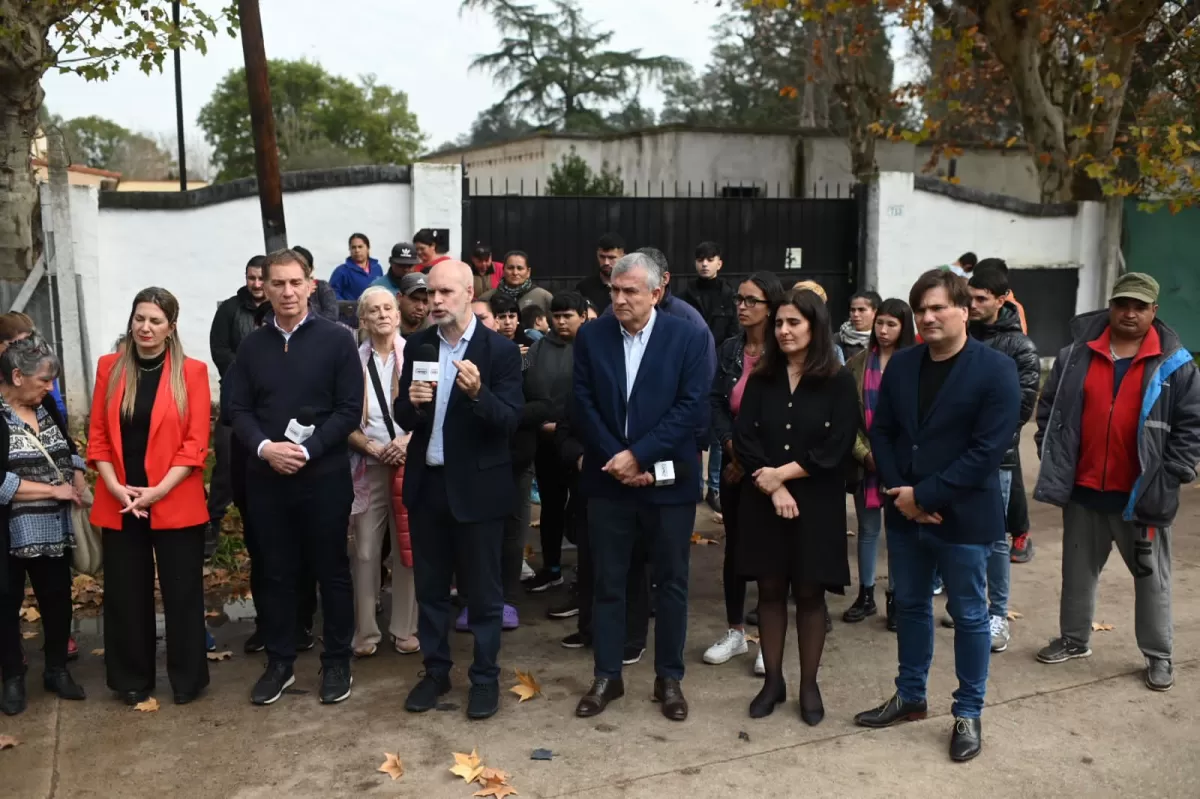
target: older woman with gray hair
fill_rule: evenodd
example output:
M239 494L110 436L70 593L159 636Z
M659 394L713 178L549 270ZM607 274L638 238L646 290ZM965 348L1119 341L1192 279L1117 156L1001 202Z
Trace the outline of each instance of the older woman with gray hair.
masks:
M75 545L71 519L71 503L80 504L87 489L83 478L85 466L65 429L61 415L49 394L59 371L59 362L51 346L37 334L11 343L0 359L0 529L6 543L6 563L0 569L0 668L4 680L0 709L7 715L17 715L26 708L25 667L21 641L19 611L23 600L26 575L30 579L41 615L45 642L44 688L64 699L83 700L86 694L67 671L67 651L72 615L70 549Z

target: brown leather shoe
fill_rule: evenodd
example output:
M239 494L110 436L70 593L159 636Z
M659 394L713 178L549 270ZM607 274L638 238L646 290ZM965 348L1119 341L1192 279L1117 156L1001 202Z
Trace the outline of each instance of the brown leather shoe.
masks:
M582 718L588 718L596 716L604 711L609 702L624 696L624 687L622 678L596 678L586 695L580 699L576 709L576 716Z
M688 704L683 694L680 681L668 678L656 678L654 685L654 701L662 703L662 712L665 717L674 721L686 721L688 714Z

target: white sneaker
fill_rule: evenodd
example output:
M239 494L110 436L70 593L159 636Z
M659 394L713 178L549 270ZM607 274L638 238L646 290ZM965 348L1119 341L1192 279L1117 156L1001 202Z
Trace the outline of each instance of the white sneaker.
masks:
M708 648L703 656L704 663L717 665L725 663L735 656L748 653L748 645L746 641L744 631L731 628L720 640Z
M754 664L753 673L757 676L765 676L766 673L765 669L765 665L762 652L760 647Z
M992 615L990 619L991 653L1000 653L1004 651L1008 648L1010 640L1010 629L1008 620L1004 617Z
M527 560L523 560L520 580L525 581L534 578L536 574L535 570L528 564Z

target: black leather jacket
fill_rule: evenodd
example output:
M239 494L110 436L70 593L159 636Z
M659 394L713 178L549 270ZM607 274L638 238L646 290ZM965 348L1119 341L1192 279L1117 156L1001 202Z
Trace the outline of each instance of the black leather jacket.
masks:
M1018 428L1015 432L1012 446L1006 451L1001 467L1011 467L1016 465L1016 449L1019 445L1021 427L1032 418L1037 402L1040 379L1040 360L1034 343L1022 330L1018 312L1011 303L1006 303L1001 309L996 322L989 324L973 320L969 326L970 335L990 347L1011 357L1016 364L1021 392L1021 401Z

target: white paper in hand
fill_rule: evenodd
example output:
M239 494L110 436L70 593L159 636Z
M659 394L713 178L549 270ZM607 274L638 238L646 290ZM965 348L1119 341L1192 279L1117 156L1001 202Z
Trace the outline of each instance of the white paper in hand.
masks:
M285 437L290 441L298 445L301 445L312 436L315 430L315 425L302 425L294 418L289 421L285 433Z

